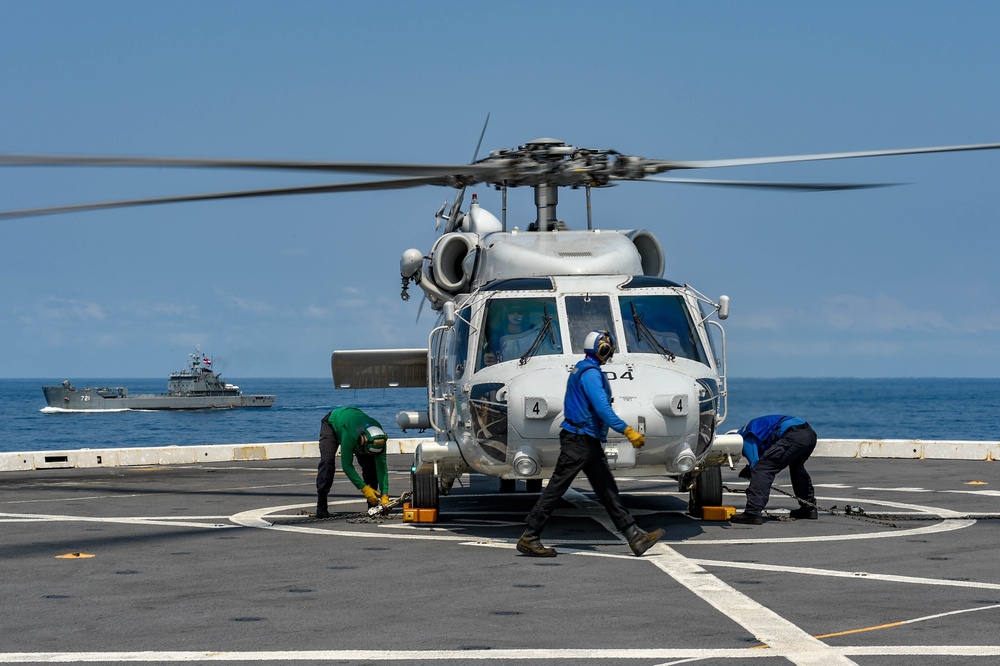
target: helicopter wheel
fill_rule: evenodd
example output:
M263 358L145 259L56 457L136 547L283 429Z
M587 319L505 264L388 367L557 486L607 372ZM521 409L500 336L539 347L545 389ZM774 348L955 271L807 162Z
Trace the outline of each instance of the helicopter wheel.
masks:
M415 472L411 473L411 480L412 496L411 501L413 508L432 509L439 509L439 494L438 477L431 471L427 472Z
M531 493L540 493L542 490L542 479L527 479L525 483L526 483L526 492Z
M721 467L713 467L704 470L693 479L693 484L690 488L688 513L695 517L701 518L704 506L720 506L722 502L723 491L722 484L722 472Z

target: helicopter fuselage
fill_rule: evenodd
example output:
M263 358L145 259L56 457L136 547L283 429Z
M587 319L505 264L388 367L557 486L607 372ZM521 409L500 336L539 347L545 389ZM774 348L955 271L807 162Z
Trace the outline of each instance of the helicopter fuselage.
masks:
M694 291L661 278L627 275L579 275L502 280L457 301L453 326L442 322L431 336L429 347L430 391L429 424L434 428L436 443L419 449L414 466L418 472L433 466L446 481L468 470L508 479L545 478L551 474L559 454L559 435L568 375L583 356L583 340L592 329L610 330L616 342L616 354L601 368L613 388L615 412L645 435L647 445L635 451L624 436L610 430L606 450L613 470L634 474L681 475L706 464L716 464L734 452L731 445L713 447L716 427L724 420L724 379Z
M433 440L420 443L414 455L414 506L436 505L438 488L446 490L460 476L470 471L509 480L524 479L537 489L556 467L568 376L583 357L584 338L593 330L608 330L615 340L615 354L601 369L612 388L614 412L645 436L646 445L636 450L622 434L609 430L605 449L612 471L632 475L666 475L680 478L682 489L690 489L705 470L715 471L739 456L742 440L736 435L717 435L717 427L725 420L726 398L724 331L711 315L727 316L728 299L712 302L691 287L663 279L663 252L658 240L648 230L506 231L474 201L462 228L444 233L427 257L408 249L400 263L405 286L410 279L418 285L440 316L424 350L334 352L334 381L342 387L412 386L416 362L425 364L428 409L402 412L396 418L401 428L433 429ZM710 485L710 497L721 494L721 480Z

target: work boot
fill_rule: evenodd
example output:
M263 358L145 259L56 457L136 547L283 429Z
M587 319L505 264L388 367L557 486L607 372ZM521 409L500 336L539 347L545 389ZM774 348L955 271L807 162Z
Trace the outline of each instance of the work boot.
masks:
M797 519L818 520L818 513L816 509L811 507L802 506L789 512L790 518Z
M633 523L621 533L625 536L634 555L640 557L661 538L665 535L664 529L657 529L652 532L646 532Z
M526 555L533 557L553 557L557 556L557 552L554 548L546 547L540 540L540 535L529 527L521 536L516 546L517 550Z
M318 519L325 519L330 517L330 514L328 510L328 498L324 495L319 495L317 502L317 507L315 517Z
M744 512L731 516L730 521L731 523L751 525L762 525L764 521L762 516L758 514Z

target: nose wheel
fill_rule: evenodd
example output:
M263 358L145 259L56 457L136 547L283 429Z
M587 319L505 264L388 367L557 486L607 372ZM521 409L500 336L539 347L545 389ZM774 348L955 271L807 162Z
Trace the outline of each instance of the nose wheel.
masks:
M702 518L703 508L707 506L721 506L723 494L722 473L721 467L712 467L703 470L691 480L691 484L689 488L689 502L688 513L695 517Z
M413 508L428 509L439 509L439 480L438 475L431 470L411 472L411 485L412 491L411 504Z

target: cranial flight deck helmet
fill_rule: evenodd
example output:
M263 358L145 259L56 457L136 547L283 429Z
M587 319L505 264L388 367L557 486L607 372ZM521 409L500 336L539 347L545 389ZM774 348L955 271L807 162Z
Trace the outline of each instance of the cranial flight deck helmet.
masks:
M379 426L369 426L363 430L359 438L361 445L365 452L372 454L380 454L385 451L387 440L387 435Z
M596 330L589 333L585 339L584 344L584 352L595 357L601 365L605 364L613 356L614 350L614 339L608 331Z

